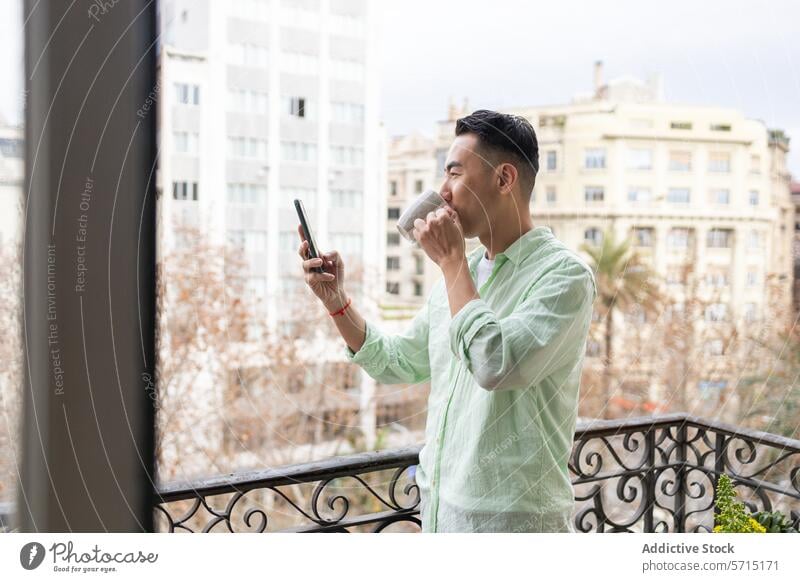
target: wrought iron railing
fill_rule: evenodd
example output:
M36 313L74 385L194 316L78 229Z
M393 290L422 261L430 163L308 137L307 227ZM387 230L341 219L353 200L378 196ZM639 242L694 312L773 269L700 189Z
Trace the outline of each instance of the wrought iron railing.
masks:
M679 414L623 420L599 421L578 424L569 467L575 492L574 528L580 532L710 532L714 522L714 495L719 475L728 474L748 510L781 510L792 519L796 528L800 519L800 441ZM362 454L276 469L234 474L193 482L167 485L158 492L156 521L161 531L299 531L403 531L419 531L419 491L412 477L421 446Z

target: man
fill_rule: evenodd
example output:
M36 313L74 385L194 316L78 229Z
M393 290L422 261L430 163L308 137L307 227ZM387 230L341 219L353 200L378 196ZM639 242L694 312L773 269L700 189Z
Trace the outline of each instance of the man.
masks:
M568 469L577 413L580 373L596 290L594 276L586 263L557 240L546 226L533 227L529 206L538 168L538 143L532 126L524 118L483 110L458 120L440 191L448 206L415 222L414 237L443 273L405 335L388 336L359 316L343 289L344 267L337 252L325 254L322 259L304 261L307 282L328 309L344 339L348 359L364 368L375 380L385 384L431 382L425 442L415 476L421 495L422 532L575 532L570 522L575 500ZM466 257L464 237L478 237L483 245ZM309 271L313 266L324 266L324 275ZM307 242L301 242L300 255L306 259Z

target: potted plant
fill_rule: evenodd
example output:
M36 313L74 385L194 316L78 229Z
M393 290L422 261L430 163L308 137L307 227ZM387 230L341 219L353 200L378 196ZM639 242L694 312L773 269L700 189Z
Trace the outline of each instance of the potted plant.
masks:
M776 511L770 512L763 511L751 514L746 509L744 503L736 501L736 493L730 478L725 474L721 474L717 486L715 503L719 512L715 519L714 533L797 533L797 530L793 528L789 519L781 513Z

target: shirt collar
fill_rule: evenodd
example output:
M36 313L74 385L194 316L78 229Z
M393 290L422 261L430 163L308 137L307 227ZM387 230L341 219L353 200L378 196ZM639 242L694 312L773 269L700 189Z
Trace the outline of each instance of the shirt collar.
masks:
M538 226L526 232L509 246L505 251L499 253L495 256L496 264L501 264L507 260L509 261L516 267L545 242L552 240L553 236L549 227L545 226ZM487 252L485 245L481 245L470 254L469 262L470 269L474 270L481 259Z

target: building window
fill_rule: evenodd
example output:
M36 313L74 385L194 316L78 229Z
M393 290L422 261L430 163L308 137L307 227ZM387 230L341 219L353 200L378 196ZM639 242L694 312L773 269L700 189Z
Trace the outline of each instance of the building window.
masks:
M291 231L287 232L279 232L279 250L283 252L292 252L297 250L297 247L300 243L297 231Z
M680 286L685 284L687 278L686 269L682 267L676 266L678 267L668 267L665 278L667 285L674 286Z
M729 124L721 123L717 123L715 124L711 124L710 126L710 130L713 131L717 131L730 132L732 128L733 127Z
M398 185L397 181L393 180L390 183L390 192L391 196L397 196L398 192Z
M555 204L557 199L557 195L555 186L546 186L546 200L547 204L551 206Z
M364 34L364 20L355 14L345 14L331 13L329 16L329 23L332 33L354 37L362 37Z
M262 139L243 137L228 137L228 157L237 158L266 159L267 150L267 141Z
M347 146L334 146L336 145L330 147L330 152L332 163L344 166L351 166L355 167L363 165L363 147Z
M317 158L317 146L313 143L288 141L281 141L281 157L282 161L291 162L299 162L308 163L315 162Z
M628 194L628 198L629 202L638 203L650 203L653 199L651 190L649 188L639 187L629 187Z
M585 150L585 163L584 167L587 169L601 169L606 167L606 156L605 149L601 148L593 148Z
M691 234L691 230L688 228L679 227L670 229L667 235L667 247L674 249L688 249L690 244Z
M586 349L586 357L598 357L603 355L603 348L601 343L595 340L587 340Z
M727 189L715 189L711 191L710 200L711 204L724 205L728 205L730 202L730 191Z
M228 92L228 101L227 106L229 111L252 113L267 115L269 106L268 93L250 90L236 89L230 89Z
M387 233L387 246L400 246L400 234L396 232Z
M386 266L387 270L400 270L400 257L391 256L386 258Z
M747 238L747 249L750 251L757 251L761 250L763 246L763 242L762 233L757 230L749 230Z
M4 138L0 138L0 153L3 157L24 159L24 140L20 139Z
M548 150L546 154L546 169L549 171L553 171L557 170L557 152L554 150Z
M196 154L198 150L199 134L195 132L174 131L173 136L174 148L176 153L192 154Z
M289 97L284 97L284 112L291 117L304 118L311 118L308 100L304 97L299 97L291 96Z
M263 21L268 20L270 4L269 0L235 0L230 3L231 9L231 15L250 20L258 20Z
M332 102L330 110L331 112L331 121L335 123L354 125L363 125L365 117L365 110L364 105L355 103L337 102Z
M634 244L639 247L653 247L655 239L653 227L634 227L633 231L634 237Z
M585 202L602 202L604 199L604 188L601 186L586 186L584 190L585 194Z
M724 303L712 303L706 307L705 312L705 321L710 322L716 322L725 321L727 314L727 305Z
M178 104L189 105L200 105L200 95L199 97L200 90L198 85L182 83L175 83L174 87L175 87L176 100Z
M332 248L339 250L341 254L353 256L361 255L363 251L363 236L359 233L353 233L346 232L342 233L330 233L330 239Z
M630 123L631 127L637 129L650 129L653 127L653 123L652 119L642 118L631 118Z
M593 228L586 229L584 233L584 241L588 244L595 246L601 246L603 239L603 234L601 230L597 228L591 227Z
M628 170L652 170L652 165L653 151L650 149L635 148L628 150Z
M674 204L690 204L690 190L687 188L669 188L667 196L667 202Z
M692 123L685 121L675 121L670 124L671 129L684 130L692 130Z
M249 253L262 252L266 250L267 244L267 234L265 231L251 230L228 230L227 233L228 242L233 246Z
M759 203L759 192L756 190L750 190L749 193L749 204L752 206L757 206Z
M669 156L669 163L668 167L670 171L691 171L691 152L685 151L670 151Z
M173 183L173 200L187 200L198 201L198 183L196 182L177 181Z
M316 55L310 54L290 52L284 52L280 58L281 70L287 73L297 75L306 75L315 76L318 74L319 60Z
M723 340L718 338L706 341L704 345L704 350L706 355L713 356L719 356L723 355L724 351L724 344Z
M264 185L245 183L227 183L227 199L228 203L238 205L264 205L266 201L266 188Z
M707 248L731 248L733 239L733 230L728 229L711 228L707 234Z
M415 193L420 195L423 191L424 186L423 181L424 180L416 180L415 183Z
M718 172L725 173L730 172L731 167L730 164L730 154L723 152L711 152L709 158L709 163L708 170L711 172Z
M746 276L746 286L751 287L758 285L758 275L757 271L753 270L748 270Z
M399 219L400 215L400 208L394 207L389 207L387 213L389 221L390 220L395 220Z
M227 46L228 56L228 62L233 65L263 68L267 67L269 63L269 52L267 47L262 46L249 43L232 43Z
M364 66L362 62L353 60L330 59L330 76L335 79L360 82L363 81L364 75Z
M415 273L418 275L423 275L424 273L424 261L422 257L418 255L415 255Z
M757 305L754 303L746 303L744 306L744 318L746 322L753 322L757 320Z
M335 208L357 209L362 207L362 202L363 196L362 191L354 190L333 189L335 190L331 190L331 206Z
M390 294L397 295L399 295L399 282L386 282L386 292Z
M761 159L759 155L751 155L750 160L750 173L756 175L761 173Z
M414 295L417 296L422 296L423 292L422 284L419 282L415 281L414 284Z
M281 187L281 203L283 206L294 207L294 200L297 199L302 200L306 208L314 206L316 199L316 190L311 188L285 187Z
M728 272L727 270L713 269L706 273L705 281L708 286L718 288L727 287L729 283Z

